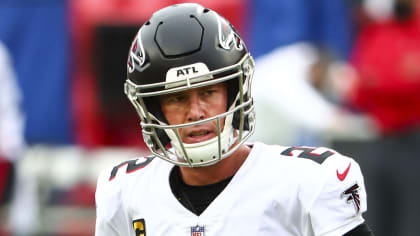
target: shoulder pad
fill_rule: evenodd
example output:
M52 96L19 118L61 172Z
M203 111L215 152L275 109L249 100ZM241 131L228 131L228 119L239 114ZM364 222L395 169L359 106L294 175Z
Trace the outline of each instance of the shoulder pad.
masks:
M318 163L318 164L322 164L327 158L335 154L336 152L330 149L323 147L317 147L319 148L313 147L297 147L293 146L288 148L281 152L281 155L290 156L295 156L299 158L302 158L309 159Z

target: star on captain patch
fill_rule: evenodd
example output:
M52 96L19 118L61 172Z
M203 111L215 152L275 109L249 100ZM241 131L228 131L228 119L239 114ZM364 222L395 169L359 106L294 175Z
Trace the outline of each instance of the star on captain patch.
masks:
M198 226L191 227L191 236L204 236L204 232L205 230L204 226L200 226L196 225Z

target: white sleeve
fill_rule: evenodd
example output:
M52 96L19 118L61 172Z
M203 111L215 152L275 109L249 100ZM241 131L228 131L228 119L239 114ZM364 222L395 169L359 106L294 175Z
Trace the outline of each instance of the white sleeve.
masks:
M109 181L111 170L107 169L102 171L98 179L97 187L95 196L96 206L96 217L95 236L103 236L132 235L128 231L128 226L130 225L127 220L127 216L122 205L122 200L121 183L117 183L118 179L113 180Z
M309 216L315 236L333 236L342 235L364 222L362 215L367 209L367 203L366 192L363 177L359 165L353 159L337 154L327 160L323 164L328 176L323 186L318 194L314 193L317 197L315 198L309 212Z

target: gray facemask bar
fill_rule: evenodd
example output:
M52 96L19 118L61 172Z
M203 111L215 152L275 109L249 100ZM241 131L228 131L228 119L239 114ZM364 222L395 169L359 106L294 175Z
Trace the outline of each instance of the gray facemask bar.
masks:
M247 92L250 94L252 76L254 63L251 56L247 53L239 62L231 66L216 70L202 76L188 78L180 81L166 82L144 85L136 85L128 79L125 84L125 92L141 118L141 124L144 138L147 145L153 154L167 161L180 166L190 166L190 167L211 165L221 160L230 155L242 145L254 131L254 106L251 98L246 102L243 101L244 94L243 87L243 77L246 77ZM232 105L229 111L207 119L194 122L176 125L168 125L154 117L147 109L142 98L145 97L156 96L183 91L189 89L211 85L223 82L234 78L239 78L239 93ZM218 153L218 157L209 161L196 163L192 163L188 157L178 131L179 128L201 124L207 122L213 121L214 119L217 123ZM222 119L238 111L240 112L239 134L235 135L235 144L226 152L222 154L221 145L221 138L222 128L220 127L221 119ZM164 147L157 134L156 129L169 129L174 132L182 148L185 158L181 158L186 162L182 162L176 157L176 153ZM179 85L182 81L186 85L154 92L142 92L142 90L158 87L164 88L173 84ZM214 79L213 75L229 71L235 69L239 71L229 75ZM244 134L244 122L245 116L248 116L251 128ZM239 98L240 105L234 106ZM153 140L158 145L157 149L153 143ZM159 123L154 125L153 121ZM245 112L244 108L248 108Z

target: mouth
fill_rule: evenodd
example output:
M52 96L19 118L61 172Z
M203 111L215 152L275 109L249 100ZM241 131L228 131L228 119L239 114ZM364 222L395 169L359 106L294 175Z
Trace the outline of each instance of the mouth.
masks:
M184 139L184 142L187 143L196 143L205 141L215 137L214 133L209 130L203 129L199 129L201 130L196 130L188 132Z
M188 137L194 137L192 138L196 137L199 137L204 136L210 133L210 131L206 130L202 130L198 131L194 131L189 134Z

